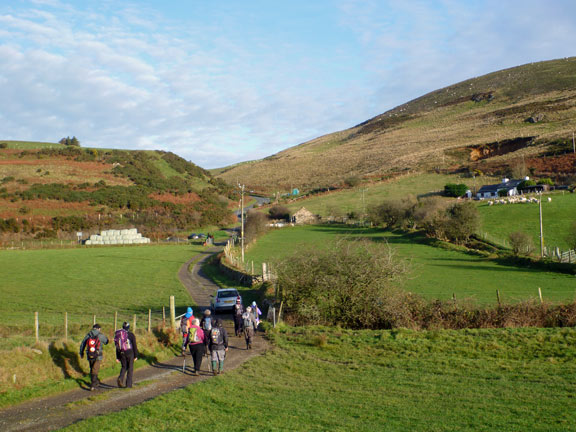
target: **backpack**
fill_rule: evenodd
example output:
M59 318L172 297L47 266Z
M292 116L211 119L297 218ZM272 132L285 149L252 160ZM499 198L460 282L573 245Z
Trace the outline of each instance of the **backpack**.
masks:
M120 352L124 352L128 351L132 349L130 340L128 337L128 333L125 329L120 329L115 332L114 341L117 348Z
M211 322L211 318L210 317L206 317L205 319L204 317L203 329L206 331L210 331L212 328Z
M253 327L253 320L250 313L246 312L242 315L244 328L249 328Z
M98 358L100 350L101 344L101 343L99 338L97 334L96 336L92 336L87 339L87 344L86 354L88 359L92 359L93 360Z
M235 315L240 316L242 316L243 312L243 308L241 304L236 304L234 308L235 314Z
M191 327L189 330L188 339L188 343L197 343L202 342L202 341L199 334L199 329L195 327Z
M220 345L223 343L223 339L220 328L215 327L214 329L213 327L210 333L211 343L214 345Z
M187 319L185 315L183 316L182 317L180 323L180 331L182 334L186 334L188 332L188 328Z

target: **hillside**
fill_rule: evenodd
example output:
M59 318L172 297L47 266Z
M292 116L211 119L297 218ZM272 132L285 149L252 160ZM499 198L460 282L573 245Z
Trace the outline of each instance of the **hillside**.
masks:
M297 187L304 190L337 185L348 177L368 177L377 179L412 170L453 172L472 171L495 175L517 175L551 176L562 182L575 173L576 156L572 152L572 133L576 126L576 57L530 64L500 71L472 79L435 91L393 109L349 129L323 136L288 149L258 161L235 165L212 172L228 182L240 181L252 188L269 192Z
M136 226L153 237L162 236L177 229L224 223L232 220L228 198L230 190L221 180L213 178L210 173L172 153L160 151L136 151L84 148L59 144L10 141L0 141L0 235L21 238L59 238L75 231L94 231L110 227Z

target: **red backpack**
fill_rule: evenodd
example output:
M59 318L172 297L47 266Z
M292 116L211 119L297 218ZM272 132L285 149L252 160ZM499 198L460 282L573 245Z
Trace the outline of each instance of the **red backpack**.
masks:
M88 359L97 359L99 355L101 346L101 343L99 338L97 334L96 336L88 337L86 347L87 345L86 354Z

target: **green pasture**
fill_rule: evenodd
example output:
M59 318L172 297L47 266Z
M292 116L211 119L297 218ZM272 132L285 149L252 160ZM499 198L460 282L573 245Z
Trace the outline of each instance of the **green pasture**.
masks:
M191 302L190 296L177 278L177 271L183 263L203 250L202 246L182 244L178 245L157 245L129 247L112 247L36 250L0 250L0 264L2 271L0 282L0 326L25 326L34 323L34 312L39 312L41 334L43 326L62 325L64 312L68 312L70 323L91 323L93 314L110 322L115 311L119 311L119 319L131 319L134 313L142 317L148 315L148 309L152 309L157 319L163 306L169 306L169 297L174 294L177 306L183 308Z
M503 301L512 302L538 298L538 287L542 290L544 298L551 301L570 301L575 299L576 289L576 279L574 275L558 273L540 268L518 267L506 262L487 258L454 250L447 250L429 245L420 237L375 229L352 228L339 225L319 225L277 229L258 239L256 243L249 248L246 254L246 262L250 265L254 261L255 270L261 269L261 262L273 262L296 252L304 246L314 245L320 247L333 241L351 238L367 238L385 245L390 245L399 259L405 260L412 270L404 285L404 289L420 294L429 299L450 299L453 295L459 299L470 298L481 304L488 304L497 302L496 290L499 290Z
M409 195L419 196L438 193L444 190L444 186L449 183L464 183L470 188L478 188L483 185L494 183L495 179L488 177L465 178L457 175L425 174L418 174L397 178L389 181L366 185L356 188L336 191L303 199L287 204L288 208L293 212L303 207L314 213L325 217L331 215L344 216L349 213L363 214L366 207L379 204L387 200L403 198Z
M501 244L507 244L509 234L516 231L521 231L529 234L532 238L537 251L539 251L540 245L539 205L535 203L495 205L489 206L487 201L478 204L478 209L482 219L481 236L487 234L487 238ZM566 234L569 227L576 222L576 194L567 192L563 193L559 192L543 196L542 203L544 245L550 248L558 247L563 250L567 250ZM550 197L551 201L546 200Z
M8 144L8 148L13 149L19 149L24 150L37 149L59 147L63 147L63 144L46 142L34 142L22 141L4 140L0 140L0 143L4 143Z
M574 376L576 372L576 329L509 329L446 331L351 331L321 328L283 328L270 334L276 348L235 370L164 395L118 413L95 417L71 426L65 430L149 431L189 429L192 421L195 429L215 431L476 431L565 431L576 429Z

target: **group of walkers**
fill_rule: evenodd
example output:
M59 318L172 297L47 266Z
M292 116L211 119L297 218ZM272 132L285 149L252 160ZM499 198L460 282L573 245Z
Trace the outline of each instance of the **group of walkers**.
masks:
M130 331L130 323L124 322L121 329L115 331L114 340L116 348L116 362L121 363L121 370L117 380L118 387L123 388L132 388L134 361L138 359L138 352L135 334ZM85 352L90 366L90 373L91 381L90 390L93 391L100 386L101 383L98 377L101 363L103 359L103 346L109 343L108 337L102 332L100 324L94 324L93 328L84 338L80 346L80 357L83 358Z
M184 357L187 347L193 360L193 375L198 376L204 356L210 356L209 366L214 376L223 372L225 359L228 348L228 335L221 319L213 318L210 310L206 308L201 319L194 317L192 308L188 307L180 322L180 331L182 335L182 343L181 352ZM119 388L131 388L133 384L133 377L134 361L138 360L139 356L135 334L130 331L130 326L129 322L124 322L121 329L115 331L114 340L116 351L116 361L121 364L121 370L116 382ZM99 387L101 383L98 377L101 363L103 359L103 346L109 343L108 337L102 332L100 324L94 324L93 328L85 336L80 346L80 357L83 358L85 353L89 363L91 380L90 389L92 391ZM245 337L247 351L252 348L253 340L259 324L262 313L254 301L251 306L244 308L238 296L233 311L235 333L236 337Z

